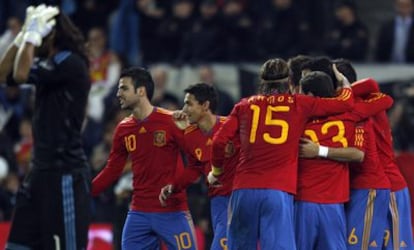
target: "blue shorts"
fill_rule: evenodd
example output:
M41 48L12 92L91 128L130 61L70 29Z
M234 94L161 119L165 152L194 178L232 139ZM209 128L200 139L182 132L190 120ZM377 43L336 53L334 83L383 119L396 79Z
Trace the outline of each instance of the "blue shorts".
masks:
M388 222L384 238L384 249L390 250L397 249L414 249L413 238L413 234L411 224L411 217L410 198L408 188L406 188L395 192L391 192L389 208L388 215Z
M157 213L129 211L124 226L122 236L122 250L146 250L159 249L161 240L166 244L169 250L183 249L196 250L196 244L193 223L190 215L188 211Z
M347 240L348 250L352 249L373 249L377 250L381 248L384 238L384 233L387 223L388 206L390 198L390 189L353 189L351 192L350 202L346 204L347 228Z
M323 204L310 202L298 201L295 204L295 233L297 249L300 250L331 250L346 249L346 221L344 207L343 203L331 204Z
M217 196L212 198L211 197L210 205L211 203L211 208L212 226L214 234L214 238L213 238L210 250L227 250L227 218L228 210L229 196Z
M228 249L231 250L241 249L246 250L256 250L259 241L261 250L296 249L294 234L293 217L293 196L285 192L271 189L241 189L233 191L230 200L228 219L229 219L228 234Z

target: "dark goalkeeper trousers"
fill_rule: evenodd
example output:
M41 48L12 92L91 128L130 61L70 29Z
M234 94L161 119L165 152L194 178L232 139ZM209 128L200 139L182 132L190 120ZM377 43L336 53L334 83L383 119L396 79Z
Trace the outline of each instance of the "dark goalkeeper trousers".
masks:
M6 249L11 250L29 249L50 250L86 250L88 229L90 220L90 177L88 168L79 169L66 171L49 169L45 170L32 170L22 184L17 194L16 205Z

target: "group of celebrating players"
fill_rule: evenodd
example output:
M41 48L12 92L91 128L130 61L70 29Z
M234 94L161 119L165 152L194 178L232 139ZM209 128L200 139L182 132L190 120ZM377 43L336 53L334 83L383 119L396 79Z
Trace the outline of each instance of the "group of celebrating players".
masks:
M185 189L202 175L207 176L214 236L211 249L383 249L413 249L409 197L407 185L394 160L391 132L385 111L392 106L393 99L380 91L378 84L371 78L356 81L356 71L348 61L341 59L332 61L325 57L316 58L297 56L286 62L279 58L267 60L261 67L258 94L243 99L237 103L228 117L221 117L213 114L218 100L214 88L204 83L195 84L185 90L184 106L181 111L171 112L151 105L150 101L153 90L151 76L143 68L132 68L123 72L119 83L118 96L122 108L132 110L132 115L124 119L116 128L113 147L106 167L93 181L93 195L98 193L119 177L128 158L132 161L133 181L133 198L123 232L123 248L128 249L155 249L161 240L171 249L196 249L195 242L185 197ZM185 153L187 161L185 169L179 155L181 150Z
M205 176L208 184L214 237L211 249L305 249L414 249L407 184L400 173L394 159L390 126L385 112L392 106L392 98L380 92L378 84L371 78L357 81L355 71L349 61L297 56L287 62L280 58L270 59L261 66L259 77L258 94L243 99L235 105L229 117L221 117L214 113L218 100L214 87L204 83L197 83L186 88L183 110L173 112L150 104L155 89L152 77L146 69L138 67L126 68L120 76L117 95L122 109L129 110L131 115L122 120L115 128L110 156L105 167L92 181L92 195L97 195L120 177L127 161L131 162L133 177L132 200L122 233L122 249L159 249L162 241L168 249L197 249L191 216L188 211L186 188L201 176ZM36 85L36 100L34 116L34 154L31 171L19 191L11 230L6 249L86 249L90 209L90 196L87 160L82 148L81 131L90 84L88 80L87 61L80 33L70 20L55 7L42 5L28 8L24 28L0 61L0 79L9 84L30 82ZM186 155L185 168L182 153Z

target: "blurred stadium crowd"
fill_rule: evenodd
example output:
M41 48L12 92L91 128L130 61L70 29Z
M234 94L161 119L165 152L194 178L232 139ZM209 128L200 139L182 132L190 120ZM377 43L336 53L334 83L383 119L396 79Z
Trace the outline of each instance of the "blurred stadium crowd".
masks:
M114 127L126 114L120 111L115 94L117 81L123 67L133 65L144 65L150 68L156 85L153 103L173 110L181 108L181 93L167 92L168 69L158 64L167 64L171 67L190 65L195 68L200 81L216 85L220 93L220 102L218 114L227 115L236 101L215 78L212 63L223 63L235 65L247 62L261 62L272 57L288 58L299 54L326 55L332 58L346 58L353 62L396 63L410 64L414 62L414 26L413 21L414 5L411 0L395 0L395 10L391 19L384 18L380 28L375 34L361 21L357 1L294 0L107 0L1 0L0 5L0 56L20 30L26 7L43 3L57 5L82 29L87 41L90 60L90 78L93 84L90 94L84 137L85 146L94 174L98 173L105 164L111 146ZM28 169L32 144L30 116L33 108L33 89L29 87L2 87L0 89L0 221L10 220L18 186ZM414 131L414 84L408 83L394 90L394 107L389 114L395 138L396 150L401 151L402 164L413 163L414 135L408 131ZM94 200L94 222L114 223L114 242L120 242L120 233L128 207L130 190L130 173L126 170L124 176L115 186ZM188 190L192 215L207 245L211 236L208 205L205 186L202 179Z

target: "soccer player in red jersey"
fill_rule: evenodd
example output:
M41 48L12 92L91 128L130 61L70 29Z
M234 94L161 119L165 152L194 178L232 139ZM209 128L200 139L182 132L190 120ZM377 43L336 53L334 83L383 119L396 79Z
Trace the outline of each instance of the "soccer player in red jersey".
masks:
M295 233L297 249L309 250L318 249L331 250L342 249L346 249L346 220L344 204L349 200L349 170L347 162L339 161L334 161L322 158L310 159L304 159L300 158L298 164L298 180L297 193L295 197ZM355 128L355 122L350 113L348 112L339 115L315 118L307 123L304 133L304 136L321 145L346 148L348 152L354 161L361 162L364 157L363 152L355 148L351 147L353 140ZM330 81L305 84L301 86L303 94L320 97L334 97L336 93L333 85Z
M401 248L414 249L412 227L406 222L412 220L409 190L406 182L400 171L396 162L392 142L392 137L391 130L386 111L382 111L372 117L377 149L378 149L380 161L383 165L387 176L391 183L391 190L388 217L388 223L384 238L384 249L397 249ZM357 96L364 98L370 93L380 91L378 83L372 78L357 81L352 87ZM339 60L339 66L342 72L346 75L352 75L356 80L356 74L354 69L348 61L344 60Z
M371 247L375 247L382 246L384 234L387 222L387 215L390 189L390 184L379 159L375 143L375 136L372 125L372 120L364 118L364 111L360 108L360 104L365 106L365 102L356 101L354 111L350 113L350 119L356 121L360 120L356 125L354 140L354 146L360 148L364 153L364 159L362 163L350 163L350 181L351 191L350 200L346 206L347 230L348 239L347 242L347 249L367 249ZM371 99L372 102L366 102L373 107L370 111L381 109L384 110L392 105L392 99L382 94ZM334 159L330 153L332 148L326 148L326 153L322 156ZM320 152L326 146L319 146L319 149L313 152ZM343 155L342 159L347 159Z
M226 170L222 168L225 157L225 147L230 139L238 135L241 142L240 157L233 183L233 192L231 196L229 208L228 249L256 249L258 239L261 249L296 249L293 222L293 196L296 192L298 146L300 137L308 119L314 116L323 116L342 112L350 110L353 105L352 93L348 87L343 89L338 97L325 99L311 97L303 95L293 95L289 93L289 70L285 61L281 59L270 59L262 65L260 75L261 81L260 94L242 100L235 106L227 120L214 136L213 143L213 168L209 176L216 178L220 183L220 175ZM311 72L302 79L303 82L312 81L332 81L324 72ZM209 182L213 182L213 178L209 178Z
M179 148L183 143L183 132L177 128L173 120L171 112L161 108L152 106L150 102L154 89L152 77L147 70L140 68L129 68L122 72L119 82L117 96L123 109L131 110L132 115L126 118L119 123L115 131L111 152L105 168L95 177L92 183L92 195L98 194L119 178L128 158L132 161L133 187L132 202L125 223L122 236L122 249L159 249L159 240L164 241L169 249L196 249L192 220L188 211L187 200L185 190L172 194L165 207L160 205L158 198L159 190L165 185L172 182L183 170L183 164Z
M185 94L183 111L187 116L191 125L185 129L184 136L184 151L187 155L188 165L182 174L173 183L166 186L161 190L160 196L160 200L163 204L170 194L186 189L190 184L197 180L200 176L208 174L211 169L211 148L213 136L218 130L224 122L226 118L214 114L217 104L217 94L215 88L205 83L200 83L191 86L184 90ZM238 162L238 153L239 147L237 142L233 140L229 142L226 151L226 158L224 166L227 170L223 176L223 184L218 187L213 187L209 186L208 194L211 199L211 208L212 224L214 235L211 247L212 250L222 250L227 249L226 243L227 239L226 235L227 231L227 211L228 203L232 188L232 181L234 176L235 168Z
M359 166L352 167L351 183L352 191L351 200L347 207L348 225L348 229L349 235L348 240L348 249L368 249L368 247L377 247L382 245L384 233L386 226L386 214L388 207L389 193L387 186L389 187L388 179L380 163L380 159L376 150L375 135L373 127L373 121L369 119L359 123L355 143L359 146L363 146L366 155L363 163ZM380 93L372 93L363 101L357 101L353 112L356 117L364 118L377 115L383 112L392 105L392 99ZM342 60L338 62L338 68L350 79L354 81L356 77L355 71L350 71L348 67L344 68L344 63ZM353 84L353 88L364 82L369 82L371 79L365 79ZM329 148L328 158L331 158L331 148ZM384 244L388 240L385 232ZM354 93L359 93L361 90L355 89ZM315 148L313 155L317 155ZM343 154L342 159L347 159Z
M348 165L342 161L373 162L359 153L352 146L354 139L355 122L363 122L368 117L385 109L392 105L392 100L389 96L378 94L365 101L359 101L355 103L354 111L326 118L319 118L308 124L305 135L321 145L320 149L327 150L319 155L341 161L333 161L320 158L313 160L300 160L299 167L297 203L295 204L296 218L296 233L298 249L343 249L347 248L345 232L345 217L343 203L349 200ZM304 94L312 94L318 96L326 95L326 87L319 85L302 85ZM372 230L374 235L380 236L385 224L380 214L375 217L374 225L382 225L381 230ZM311 143L305 140L300 149L300 156L305 157L304 146ZM318 156L319 151L317 146L312 156ZM353 216L358 213L348 211L348 217ZM328 151L326 146L335 147L341 147L341 151L330 147ZM386 180L383 170L379 176ZM386 192L379 190L378 192L385 193L383 197L387 198ZM349 204L357 204L354 199ZM382 212L387 211L383 206L378 206L384 208ZM350 243L359 243L354 240ZM361 243L356 246L361 248ZM364 228L371 226L366 224Z

